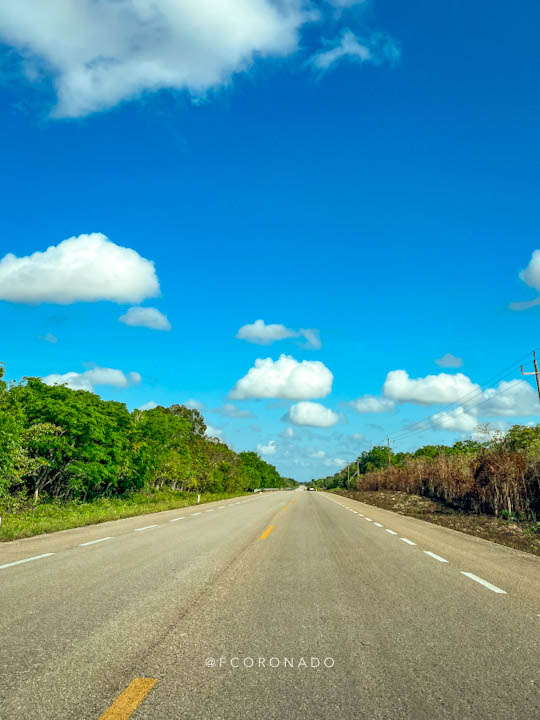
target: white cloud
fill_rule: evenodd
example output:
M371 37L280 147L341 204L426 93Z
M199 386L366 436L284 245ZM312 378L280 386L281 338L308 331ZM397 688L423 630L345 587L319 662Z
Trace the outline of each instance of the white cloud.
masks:
M236 338L245 340L255 344L267 345L284 339L298 337L298 333L286 327L282 324L265 324L264 320L258 319L252 324L247 324L241 327L238 331Z
M370 413L382 413L392 411L396 405L393 400L383 397L379 397L371 395L364 395L355 400L352 401L348 404L355 409L359 413L365 414Z
M241 419L252 418L255 416L250 411L239 408L231 403L225 403L222 407L214 409L213 411L226 417L233 419Z
M12 254L6 254L0 262L0 299L18 303L38 304L43 302L65 304L106 300L122 303L141 302L144 298L159 295L160 289L153 262L141 257L135 250L115 245L102 233L91 233L69 238L43 252L36 252L29 256L17 257Z
M519 273L520 279L528 285L540 292L540 250L534 250L532 254L531 258L527 267Z
M45 335L41 336L39 336L39 339L48 343L52 344L56 344L58 343L58 339L54 334L50 333L46 333Z
M320 339L320 331L317 329L306 329L300 328L298 334L304 337L306 341L304 347L308 349L318 350L322 348L322 343Z
M45 75L52 78L58 99L55 115L59 117L76 117L111 107L121 101L163 88L186 89L192 96L201 97L211 89L228 84L235 73L244 72L260 57L282 57L294 53L298 46L298 34L302 25L319 17L301 0L219 0L78 0L47 2L40 0L3 0L0 4L0 39L17 49L23 58L28 77Z
M317 350L322 347L319 330L302 328L297 331L289 328L282 324L266 324L264 320L258 319L253 323L242 326L235 337L251 343L262 345L268 345L274 342L286 339L303 337L306 341L302 347Z
M158 405L155 401L151 400L138 407L137 409L142 411L154 409L154 408L158 407Z
M455 356L450 353L447 353L441 357L435 360L435 363L441 367L446 367L457 368L463 366L463 359L459 357Z
M125 388L140 383L141 377L139 373L135 372L130 372L126 374L122 371L117 369L96 367L80 373L74 372L70 372L63 374L51 374L43 378L43 382L48 385L66 385L72 389L79 390L81 389L93 392L94 386L110 386L120 388Z
M275 441L271 440L266 444L257 444L257 452L261 455L272 455L276 454L277 450L277 446Z
M292 406L286 415L283 419L292 423L295 425L315 427L331 427L338 423L340 418L339 415L332 410L323 406L319 403L304 401Z
M289 439L294 437L295 435L294 429L290 427L288 427L283 431L282 436Z
M407 372L403 370L389 371L383 387L384 397L399 403L413 403L422 405L456 403L466 395L480 389L479 385L472 383L470 379L460 372L454 375L443 373L415 379L410 378Z
M315 398L325 397L331 392L333 380L333 374L321 361L305 361L299 362L293 357L282 354L276 362L270 358L256 360L253 368L237 382L230 394L231 399L266 398L280 398L294 400L304 400Z
M387 62L394 63L398 61L401 53L397 44L390 36L380 33L374 33L365 38L358 38L351 30L345 29L340 38L334 41L329 49L320 51L312 57L311 62L319 69L326 70L339 61L346 59L361 63L370 62L376 64Z
M483 392L482 400L477 407L472 407L471 412L484 416L499 416L514 417L526 415L539 415L540 407L537 391L525 380L501 381L497 388L488 388Z
M222 429L207 424L206 435L207 437L222 438L223 434L223 430L220 430Z
M182 403L184 406L190 409L195 409L199 411L199 412L203 410L205 407L204 403L192 398L191 398L186 401L187 402Z
M434 429L441 430L464 432L471 432L478 426L478 419L471 415L463 407L459 407L451 411L438 413L431 417L431 423Z
M540 250L534 250L528 265L519 274L520 279L529 286L540 292ZM509 308L515 311L523 311L540 304L540 297L539 297L529 301L510 303Z
M167 317L156 308L148 307L131 307L124 315L120 316L119 321L127 325L132 326L144 327L152 329L167 331L172 329Z

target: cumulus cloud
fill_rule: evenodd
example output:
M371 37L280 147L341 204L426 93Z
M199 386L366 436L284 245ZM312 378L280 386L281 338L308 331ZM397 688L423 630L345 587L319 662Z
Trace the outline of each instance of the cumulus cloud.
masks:
M293 405L283 419L295 425L315 427L331 427L339 422L340 416L332 410L323 406L322 404L308 401L304 401Z
M257 452L261 455L272 455L276 454L278 448L275 441L271 440L266 444L257 444Z
M520 279L526 284L540 292L540 250L534 250L528 265L519 274ZM540 304L540 297L527 301L510 303L509 308L515 311L523 311Z
M267 345L284 339L298 337L298 333L288 328L282 324L265 324L264 320L258 319L253 323L242 326L238 331L236 338L245 340L251 343L263 345Z
M488 416L501 416L514 417L526 415L537 415L540 409L537 392L527 381L517 380L503 381L495 388L488 388L483 392L482 399L475 408L473 405L472 411L479 415Z
M148 297L159 295L160 289L153 262L141 257L135 250L116 245L101 233L91 233L69 238L43 252L36 252L29 256L17 257L12 254L6 254L0 262L0 300L29 304L50 303L65 304L106 300L122 303L139 302Z
M41 0L4 0L0 5L0 39L18 49L24 60L28 75L45 74L52 78L58 99L55 115L59 117L76 117L111 107L121 101L164 88L182 89L199 98L209 90L229 83L235 73L246 71L257 57L285 57L297 49L299 31L302 25L317 17L302 0L275 2L271 0L222 0L218 3L199 0L75 0L68 2L45 3Z
M472 382L468 377L461 373L453 375L445 373L414 379L409 377L408 373L404 370L395 370L388 373L383 388L383 393L385 397L398 403L413 403L422 405L454 403L460 401L465 395L479 390L480 386Z
M225 403L222 407L213 409L213 412L224 416L233 419L243 419L252 418L255 416L250 411L239 408L231 403Z
M256 360L254 365L245 376L238 380L230 395L231 399L239 400L253 398L279 398L293 400L304 400L325 397L331 392L333 380L333 374L321 361L305 361L299 362L293 357L282 354L276 362L270 358Z
M155 401L151 400L136 408L142 411L154 409L159 406L158 405Z
M43 377L43 382L48 385L65 385L70 388L76 390L85 390L93 392L94 386L109 386L119 388L125 388L140 383L141 377L139 373L133 372L125 373L121 370L109 368L96 367L80 373L76 372L70 372L63 374L53 374Z
M323 50L314 55L311 60L312 64L320 70L326 70L340 61L347 59L351 61L362 63L370 62L376 64L385 62L394 63L398 61L401 55L400 48L390 36L382 33L374 33L365 38L359 38L349 29L345 29L340 38L330 43L329 49Z
M50 333L46 333L45 335L39 336L39 339L45 342L52 344L56 344L58 343L58 339L54 334Z
M431 423L434 429L451 431L466 432L471 432L478 426L478 419L471 415L463 407L459 407L451 411L438 413L432 416Z
M463 359L459 357L455 356L450 353L447 353L441 357L435 360L435 363L441 367L457 368L463 366Z
M306 329L302 328L297 331L289 328L282 324L266 324L264 320L258 319L253 323L242 326L235 337L251 343L262 345L268 345L274 342L286 339L303 337L306 341L303 347L310 349L320 349L322 345L320 338L320 331L317 329Z
M132 326L144 327L157 330L168 331L172 329L167 317L156 308L148 307L131 307L124 315L120 316L119 321L127 325Z
M52 115L58 117L79 117L111 107L121 102L163 89L184 90L193 98L199 101L215 89L229 85L236 74L246 72L260 59L292 57L298 50L300 34L305 27L324 18L324 1L318 6L305 0L222 0L218 3L201 0L77 0L47 3L42 0L3 0L0 4L0 41L16 50L21 62L21 68L28 81L50 80L58 100ZM358 61L378 63L399 58L399 50L395 42L381 33L370 33L366 38L358 38L347 29L334 44L317 55L313 62L316 67L326 68L344 56ZM327 0L339 15L363 0Z
M382 413L391 411L394 409L395 405L394 401L388 398L375 396L367 394L367 395L362 396L357 399L350 402L349 405L355 409L359 413L365 414L370 413Z

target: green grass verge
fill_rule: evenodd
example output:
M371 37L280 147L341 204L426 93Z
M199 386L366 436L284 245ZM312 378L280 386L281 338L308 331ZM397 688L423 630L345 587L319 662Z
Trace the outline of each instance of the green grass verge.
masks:
M46 501L33 506L27 501L18 503L0 503L0 541L9 541L21 538L129 517L179 508L197 504L197 493L162 490L153 492L140 492L116 498L100 498L90 502L72 502ZM249 494L250 493L207 493L201 494L201 504Z

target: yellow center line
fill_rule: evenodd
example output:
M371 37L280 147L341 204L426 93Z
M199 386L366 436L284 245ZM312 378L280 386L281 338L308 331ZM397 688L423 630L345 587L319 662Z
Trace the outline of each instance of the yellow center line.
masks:
M101 716L99 720L129 720L135 711L142 703L150 691L158 681L153 678L135 678L126 689L106 711Z
M274 527L273 525L270 525L263 533L259 538L259 540L263 540L267 538L269 534L273 531Z

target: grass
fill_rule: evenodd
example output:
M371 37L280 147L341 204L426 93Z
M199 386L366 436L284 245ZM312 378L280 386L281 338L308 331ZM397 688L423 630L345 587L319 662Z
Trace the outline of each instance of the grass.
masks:
M339 491L335 493L378 507L447 527L491 541L540 556L540 523L535 521L526 521L506 513L500 518L491 515L468 513L457 510L443 503L417 495L392 490L366 491Z
M98 523L189 506L197 504L197 493L167 490L150 492L139 492L115 498L100 498L90 502L71 502L45 501L34 505L27 500L10 500L9 504L0 502L0 541L8 541ZM249 494L238 491L238 493L201 493L201 504Z

